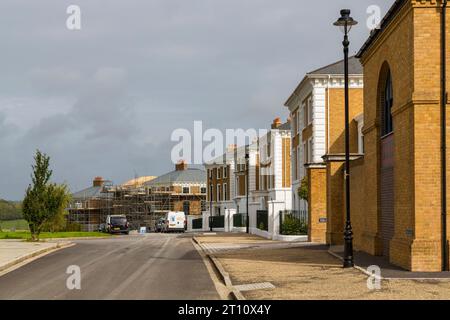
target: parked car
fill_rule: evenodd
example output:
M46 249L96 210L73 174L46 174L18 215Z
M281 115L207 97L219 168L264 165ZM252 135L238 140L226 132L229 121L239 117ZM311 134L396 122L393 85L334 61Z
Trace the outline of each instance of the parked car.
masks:
M185 232L185 230L186 216L184 212L168 212L165 217L165 223L164 225L163 232Z
M129 234L130 228L130 226L125 215L108 215L106 221L106 230L107 232L112 234L119 233Z
M106 225L107 224L103 223L99 225L98 231L101 232L106 232Z
M163 231L165 228L166 221L165 218L162 218L158 220L155 224L155 232L163 232Z

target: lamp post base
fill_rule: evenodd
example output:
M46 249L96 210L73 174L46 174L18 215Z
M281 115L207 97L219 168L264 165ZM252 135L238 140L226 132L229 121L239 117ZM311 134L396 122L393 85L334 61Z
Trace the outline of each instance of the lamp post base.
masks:
M344 260L343 267L346 268L350 268L354 267L353 245L353 234L352 227L350 221L347 221L345 230L344 235Z

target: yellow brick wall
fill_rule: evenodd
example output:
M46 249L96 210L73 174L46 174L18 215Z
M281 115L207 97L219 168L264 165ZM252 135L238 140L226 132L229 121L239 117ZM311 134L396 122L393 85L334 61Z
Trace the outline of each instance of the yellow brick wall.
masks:
M326 243L326 237L327 225L326 220L321 221L321 219L327 219L327 196L325 190L326 190L327 176L327 172L326 168L310 168L308 171L308 233L308 241L319 243Z
M439 271L441 266L440 245L440 233L441 229L440 216L440 116L439 112L440 74L440 14L435 1L412 1L403 8L391 24L372 45L362 58L364 69L365 156L360 181L364 187L364 210L358 210L358 196L353 196L352 208L355 221L355 246L372 254L382 254L382 246L379 236L379 226L380 206L379 200L380 148L380 116L379 79L383 65L389 64L392 76L394 93L393 119L394 123L394 145L395 233L390 245L390 259L392 263L413 271ZM446 58L450 64L449 53ZM450 169L446 173L450 177ZM358 184L358 176L354 182ZM450 23L446 29L450 30ZM446 76L450 79L450 73ZM447 126L448 135L450 130Z
M343 153L345 149L345 132L344 128L345 122L345 116L344 89L339 89L333 88L328 90L329 105L329 109L328 111L330 120L328 125L329 131L329 153ZM354 88L349 90L349 116L351 120L363 113L363 89ZM350 132L350 153L357 153L358 149L358 133L355 121L351 121Z
M327 207L327 231L326 235L327 239L327 244L334 245L339 245L343 244L344 216L343 179L343 164L339 162L329 162L327 165L326 183Z

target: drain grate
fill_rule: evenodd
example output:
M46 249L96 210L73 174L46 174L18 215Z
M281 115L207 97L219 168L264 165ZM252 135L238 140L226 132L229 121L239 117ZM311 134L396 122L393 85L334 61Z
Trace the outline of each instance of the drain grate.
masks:
M262 290L265 289L274 289L275 287L272 283L268 282L263 282L265 283L256 283L252 284L236 285L234 286L237 290L242 291Z

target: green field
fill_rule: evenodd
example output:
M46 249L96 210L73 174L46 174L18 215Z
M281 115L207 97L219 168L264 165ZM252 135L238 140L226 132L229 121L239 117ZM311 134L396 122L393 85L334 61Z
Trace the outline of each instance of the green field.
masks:
M27 221L22 219L20 220L12 220L0 221L0 226L2 230L9 230L13 229L18 230L29 230L28 223L26 222Z
M72 238L95 237L107 237L112 235L104 233L96 232L56 232L52 233L48 232L44 232L40 234L40 239L64 238ZM0 239L31 239L31 234L27 231L19 231L15 232L0 232Z

